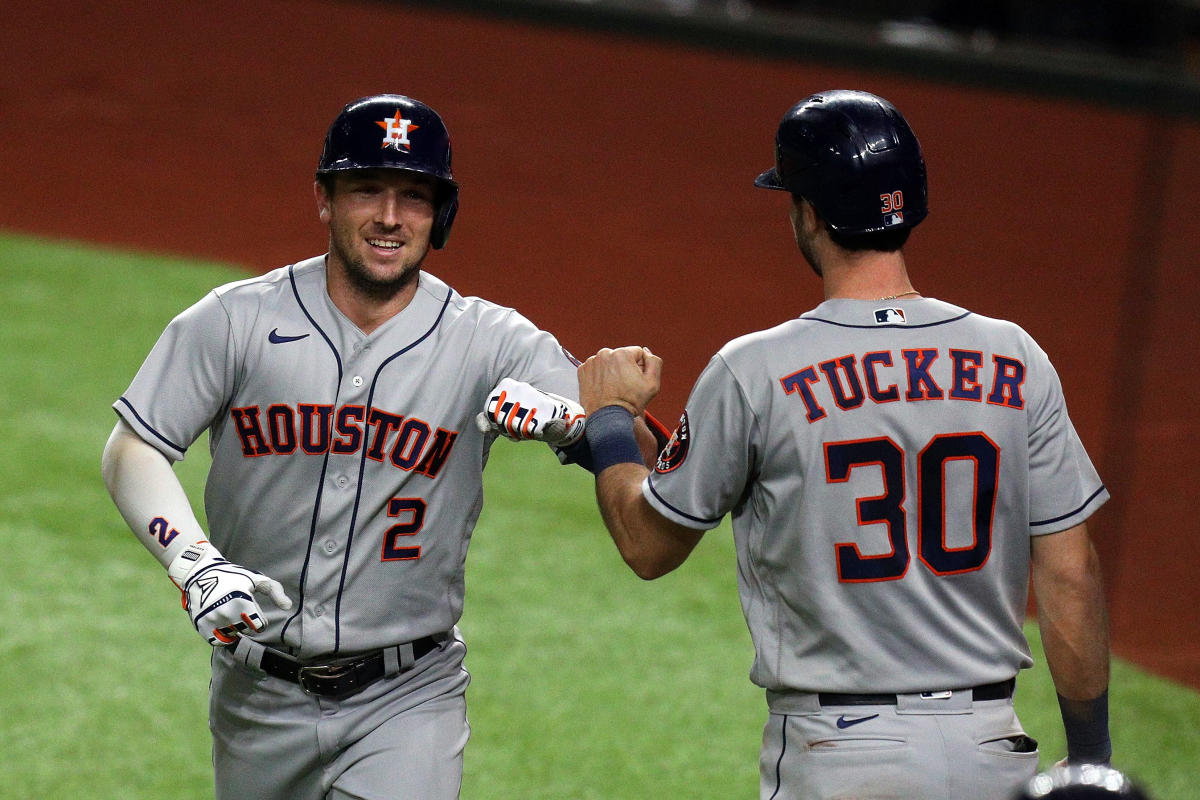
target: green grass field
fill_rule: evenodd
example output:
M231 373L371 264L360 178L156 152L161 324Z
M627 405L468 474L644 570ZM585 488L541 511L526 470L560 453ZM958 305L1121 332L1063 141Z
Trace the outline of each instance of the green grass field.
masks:
M160 800L211 796L206 704L209 647L191 629L166 576L125 527L99 481L99 454L116 418L110 408L169 319L217 283L245 276L229 268L0 235L4 313L0 336L0 386L4 403L0 459L0 727L6 750L0 798ZM657 582L644 584L627 571L609 542L593 505L590 475L560 466L544 447L500 442L487 469L487 503L468 558L466 615L461 626L469 644L471 742L467 751L463 798L474 800L695 798L717 800L757 797L757 753L766 708L761 694L746 678L752 652L737 602L733 548L727 525L707 536L685 567ZM1200 695L1117 662L1111 693L1116 764L1142 780L1160 800L1196 799L1194 767L1200 762ZM1063 755L1063 743L1054 695L1034 642L1039 666L1022 677L1016 703L1027 728L1041 742L1044 765ZM207 449L198 443L178 469L193 498L200 497Z

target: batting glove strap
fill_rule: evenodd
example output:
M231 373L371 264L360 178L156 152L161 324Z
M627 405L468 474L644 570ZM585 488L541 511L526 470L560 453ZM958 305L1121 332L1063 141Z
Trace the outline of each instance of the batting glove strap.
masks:
M590 472L595 473L594 462L586 434L576 442L565 448L556 448L555 452L562 465L575 464Z

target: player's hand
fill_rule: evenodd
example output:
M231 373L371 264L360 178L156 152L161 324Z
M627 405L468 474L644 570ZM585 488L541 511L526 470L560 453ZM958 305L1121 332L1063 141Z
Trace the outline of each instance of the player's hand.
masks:
M582 437L585 427L585 415L582 406L567 398L540 390L526 383L505 378L490 393L484 410L476 416L476 425L483 433L498 433L516 441L533 440L543 441L554 447L563 448L572 445Z
M641 416L660 388L662 361L647 348L632 346L615 349L602 349L581 365L578 372L581 403L588 414L608 405L622 405L635 416Z
M280 609L291 609L292 602L278 582L258 572L230 563L208 542L202 541L190 546L174 559L168 569L168 575L183 594L183 604L198 632L214 647L233 644L243 632L258 632L266 626L266 620L261 607L255 597L256 593L266 594Z

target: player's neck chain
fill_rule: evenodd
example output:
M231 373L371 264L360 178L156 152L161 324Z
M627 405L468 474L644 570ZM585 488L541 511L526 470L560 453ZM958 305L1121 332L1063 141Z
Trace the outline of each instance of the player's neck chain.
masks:
M916 290L910 290L908 291L879 298L877 300L884 301L891 300L910 295L915 295L920 293Z

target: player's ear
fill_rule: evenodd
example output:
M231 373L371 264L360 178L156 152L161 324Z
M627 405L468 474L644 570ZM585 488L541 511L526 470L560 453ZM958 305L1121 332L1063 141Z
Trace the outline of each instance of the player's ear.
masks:
M320 180L315 180L313 185L315 199L317 204L318 214L322 223L329 224L331 217L331 199L326 188Z

